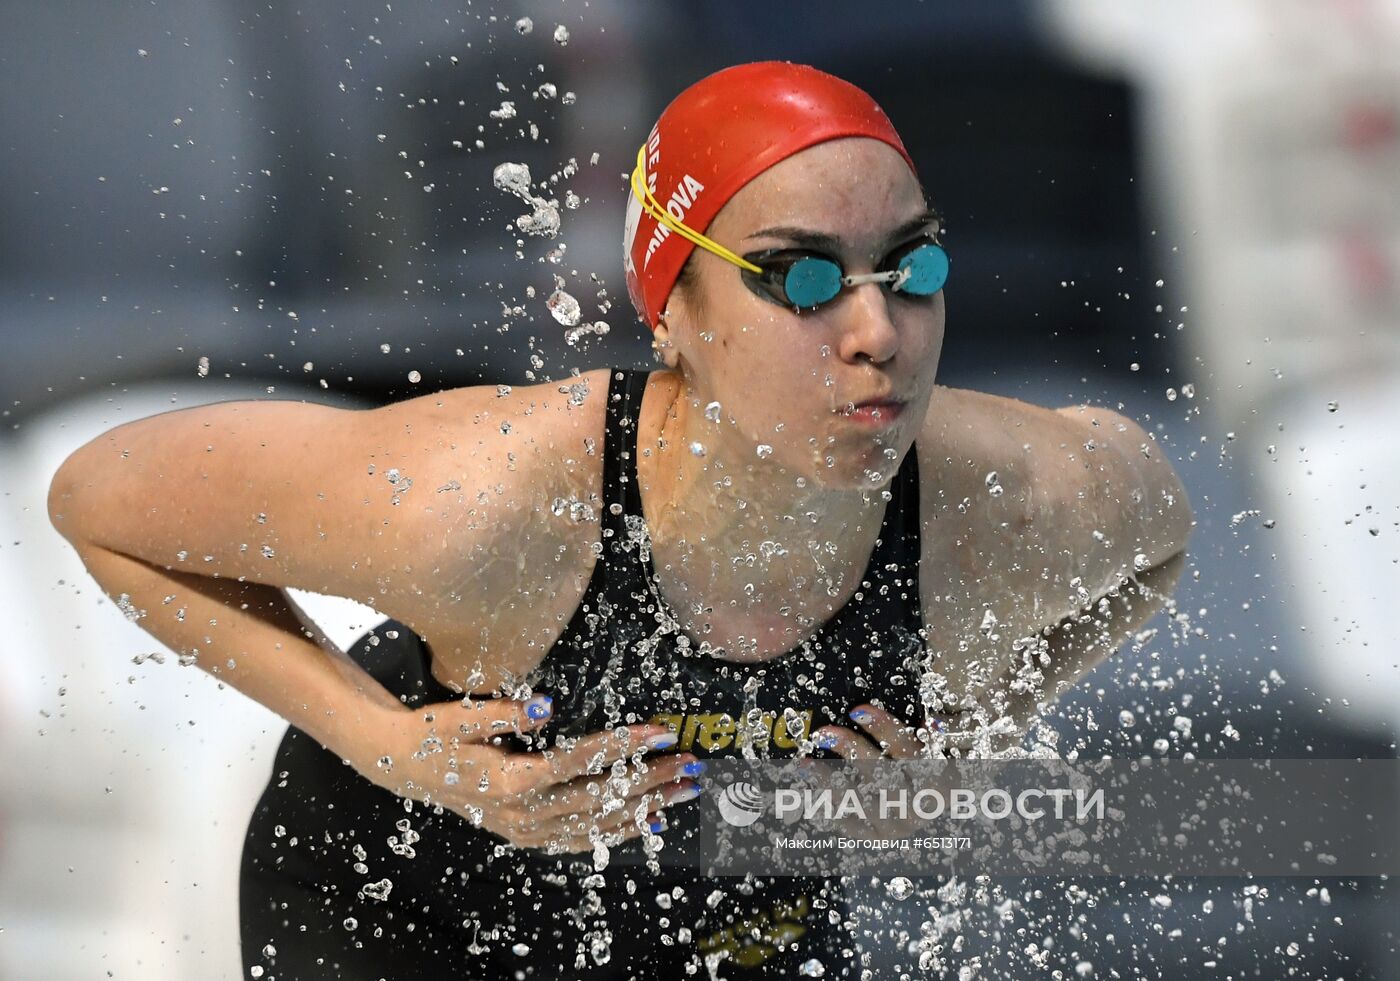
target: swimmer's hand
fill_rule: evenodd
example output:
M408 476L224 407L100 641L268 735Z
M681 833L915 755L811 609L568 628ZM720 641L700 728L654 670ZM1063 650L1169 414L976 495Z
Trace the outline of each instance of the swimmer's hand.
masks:
M824 726L814 731L811 738L818 748L830 750L849 760L892 758L936 758L944 755L952 748L965 748L971 741L971 735L965 732L961 713L951 713L930 717L931 730L917 731L883 708L867 703L855 707L850 714L853 721L864 730L864 734L834 725Z
M502 698L468 698L414 708L382 705L375 708L348 761L364 778L398 795L444 807L517 846L547 849L550 853L590 851L598 841L610 846L662 827L657 809L694 798L698 793L693 754L646 755L675 746L676 735L664 725L634 725L596 733L576 739L571 748L522 753L509 748L502 737L543 727L550 715L547 695L524 701Z
M936 769L925 768L918 773L917 786L913 780L914 773L891 767L880 771L859 771L856 776L848 771L809 768L817 780L830 781L879 778L883 785L902 786L907 790L934 788L945 792L958 785L956 761L947 759L949 749L965 746L968 737L961 730L961 712L929 716L930 729L917 730L883 708L867 703L854 708L849 715L863 733L831 724L813 731L811 739L817 747L831 751L850 761L890 759L922 759L943 761ZM927 830L927 821L908 811L903 817L897 814L862 816L859 820L835 821L836 830L854 835L876 834L896 838Z

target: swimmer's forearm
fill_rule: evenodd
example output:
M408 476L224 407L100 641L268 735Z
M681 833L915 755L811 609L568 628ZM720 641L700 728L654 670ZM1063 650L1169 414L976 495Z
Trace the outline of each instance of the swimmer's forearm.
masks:
M1166 606L1184 567L1184 551L1175 554L1162 563L1137 573L1127 584L1101 597L1078 614L1061 622L1046 639L1045 655L1049 663L1039 665L1044 675L1044 683L1027 687L1019 670L1012 669L991 696L992 700L1004 699L1004 711L991 711L991 717L1011 716L1019 732L1024 733L1042 714L1040 706L1052 704L1058 697L1071 689L1095 667L1122 648L1136 632ZM1000 740L1003 749L1010 741L1020 743L1017 737Z
M78 541L73 544L89 572L109 597L131 615L141 613L136 623L176 654L194 656L193 663L279 715L333 751L345 754L349 745L369 724L376 706L402 706L377 681L345 655L307 638L280 588L161 569L146 562L106 548Z

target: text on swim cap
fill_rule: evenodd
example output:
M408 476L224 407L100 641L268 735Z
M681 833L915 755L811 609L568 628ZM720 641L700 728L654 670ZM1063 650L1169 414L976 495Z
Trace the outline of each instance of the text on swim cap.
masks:
M654 127L648 139L647 177L649 190L654 194L657 186L657 168L660 161L660 155L659 151L660 137L659 129Z
M664 205L666 211L678 222L683 222L686 214L698 198L699 193L704 190L704 186L687 173L681 179L680 185L671 195ZM645 270L657 248L671 233L670 227L659 222L648 244L643 263Z

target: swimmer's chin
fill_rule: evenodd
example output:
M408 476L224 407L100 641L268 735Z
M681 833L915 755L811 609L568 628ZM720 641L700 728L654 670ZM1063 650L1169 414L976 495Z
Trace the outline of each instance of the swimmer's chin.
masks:
M900 467L902 456L891 461L881 453L873 458L862 459L851 457L836 460L831 466L824 460L814 461L805 477L811 485L823 490L875 492L888 488Z

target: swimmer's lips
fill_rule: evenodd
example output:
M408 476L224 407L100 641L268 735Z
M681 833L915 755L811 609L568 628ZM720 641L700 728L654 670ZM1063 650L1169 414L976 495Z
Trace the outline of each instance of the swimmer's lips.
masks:
M881 426L888 425L900 417L906 404L903 400L881 398L867 400L853 404L849 403L841 409L837 409L837 413L847 418L869 424Z

